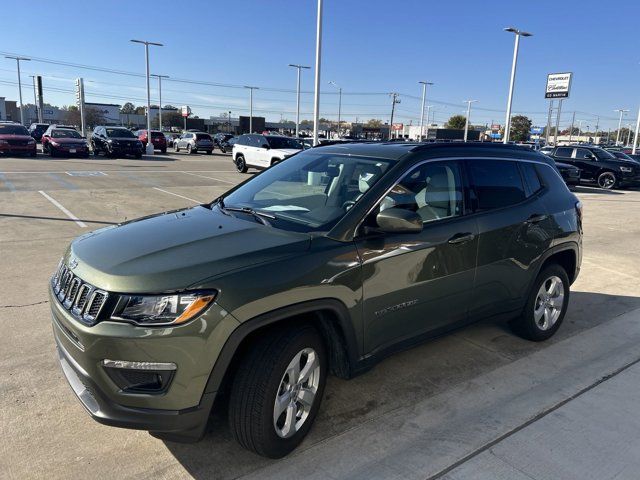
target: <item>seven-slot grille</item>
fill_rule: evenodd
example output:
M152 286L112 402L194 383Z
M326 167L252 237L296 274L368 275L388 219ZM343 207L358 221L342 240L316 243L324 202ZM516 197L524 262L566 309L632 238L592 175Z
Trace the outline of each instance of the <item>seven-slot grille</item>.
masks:
M74 275L67 265L61 263L52 280L53 289L56 296L64 308L70 312L77 319L88 324L93 324L98 316L108 297L108 292L98 289L92 285L83 281L78 277Z

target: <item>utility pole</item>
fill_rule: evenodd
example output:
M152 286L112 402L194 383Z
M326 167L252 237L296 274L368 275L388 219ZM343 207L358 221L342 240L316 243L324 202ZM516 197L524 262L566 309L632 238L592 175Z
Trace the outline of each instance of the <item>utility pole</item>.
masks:
M391 140L392 134L393 125L393 121L395 110L395 104L400 103L400 99L398 98L399 94L395 92L394 92L389 95L392 97L392 106L390 122L389 135L389 140Z
M513 56L509 90L505 124L505 133L503 143L506 144L509 142L512 101L514 87L518 53L520 36L525 37L533 36L531 33L522 31L514 27L506 27L504 30L515 34L515 40Z
M297 69L297 73L296 106L296 127L295 131L296 133L296 137L299 138L300 111L300 99L301 77L301 69L310 69L310 67L297 64L289 64L289 66Z
M433 86L435 83L424 81L417 82L423 86L422 93L421 113L420 126L420 141L423 141L424 135L424 116L426 97L426 93L427 85ZM428 118L428 111L427 116Z
M146 73L147 102L147 130L149 140L151 128L150 123L150 78L149 55L149 45L158 46L163 46L163 44L159 43L152 42L134 39L130 42L143 44L145 47ZM147 141L146 152L147 155L154 155L154 147L151 141Z
M637 146L640 127L640 108L639 108L637 117L636 122L635 132L632 150L632 154L635 155L636 153Z
M38 106L35 81L36 76L34 75L30 75L30 78L32 78L33 91L34 97L34 107L35 111L34 111L36 118L40 119L40 116L38 110ZM41 119L39 123L42 123Z
M250 93L250 105L249 126L249 133L253 133L253 123L252 125L253 119L253 91L254 89L258 89L258 87L250 86L243 87L249 89Z
M598 133L599 123L599 115L597 118L595 129L594 138L594 142L596 141Z
M477 100L468 100L464 102L467 103L467 107L466 118L464 134L464 140L465 144L467 142L469 125L470 125L470 120L471 104L477 102Z
M556 119L556 128L554 134L554 146L557 146L557 140L559 129L563 99L561 99L563 98L559 99L558 107Z
M231 111L228 111L228 132L231 133Z
M18 84L19 92L20 114L21 119L21 123L23 126L25 122L24 119L24 111L22 97L21 79L20 66L20 61L30 61L31 59L26 57L14 56L5 56L5 58L10 59L16 60L17 66Z
M150 76L157 78L158 78L159 100L159 109L158 116L159 114L159 119L158 126L159 124L159 129L162 133L162 89L161 84L162 86L162 78L169 78L169 76L167 75L163 75L153 74Z
M424 141L428 141L429 127L429 121L430 111L433 106L431 105L427 105L426 107L427 111L427 115L426 113L427 118L427 122Z
M341 117L341 106L342 88L335 83L334 81L327 82L332 85L337 88L338 88L339 94L338 116L338 129L337 127L338 138L340 137Z
M318 146L319 140L319 103L320 99L321 59L322 26L322 20L323 0L317 0L317 17L316 40L315 78L314 85L314 129L313 144Z
M622 121L623 115L630 110L621 109L618 109L613 111L619 112L619 120L616 138L616 147L619 143L620 136L620 132Z
M554 102L552 98L549 103L549 107L547 123L546 135L545 144L549 144L550 133L551 125L551 121L553 108L553 104Z
M574 111L572 116L572 120L570 129L569 134L569 142L571 143L572 141L573 131L575 119L575 111Z

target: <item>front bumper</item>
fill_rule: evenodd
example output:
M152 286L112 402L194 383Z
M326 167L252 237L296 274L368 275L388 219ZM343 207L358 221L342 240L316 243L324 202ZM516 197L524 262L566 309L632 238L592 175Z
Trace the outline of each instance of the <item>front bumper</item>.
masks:
M37 150L36 144L35 143L31 145L20 146L22 145L0 145L0 154L29 154L31 155L36 154Z
M619 180L618 182L620 186L640 186L640 174L626 174L626 176L623 172L623 174L619 176Z
M119 322L103 321L89 327L74 319L60 303L50 287L50 301L52 312L52 326L62 368L67 380L85 408L96 421L112 426L147 430L171 435L176 440L196 440L203 434L216 394L215 388L206 389L208 379L225 341L239 323L215 303L199 318L183 326L147 328ZM121 390L101 364L104 359L123 360L143 362L174 362L177 369L167 390L160 393L137 393Z

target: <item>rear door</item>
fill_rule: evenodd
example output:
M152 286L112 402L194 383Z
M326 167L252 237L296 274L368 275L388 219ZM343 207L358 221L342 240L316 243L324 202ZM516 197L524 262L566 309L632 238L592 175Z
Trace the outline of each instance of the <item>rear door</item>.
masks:
M423 218L424 229L418 233L373 234L356 239L356 244L362 263L363 285L363 306L366 352L372 352L402 341L410 341L413 337L432 334L465 322L472 292L478 241L476 222L472 216L465 215L464 174L461 161L429 161L412 168L389 192L364 222L375 227L375 216L381 209L400 208L415 211Z
M541 199L542 187L532 163L497 159L475 159L467 162L470 178L474 216L477 220L479 233L477 266L470 317L476 319L502 313L514 312L523 307L530 283L544 252L551 246L553 239L553 224Z

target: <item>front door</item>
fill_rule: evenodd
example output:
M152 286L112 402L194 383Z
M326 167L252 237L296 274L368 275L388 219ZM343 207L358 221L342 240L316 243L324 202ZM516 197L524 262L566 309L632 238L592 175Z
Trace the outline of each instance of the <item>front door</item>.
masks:
M591 150L583 148L574 148L574 165L581 169L581 178L587 180L596 180L599 168L599 166L595 157Z
M375 215L381 210L389 208L402 208L417 212L423 219L424 229L418 233L372 234L357 239L356 244L362 263L363 285L363 311L365 322L365 348L369 353L418 335L437 331L466 321L474 277L477 245L477 230L475 220L465 215L464 183L461 163L454 161L424 163L412 169L387 195L364 222L369 225L375 225Z

